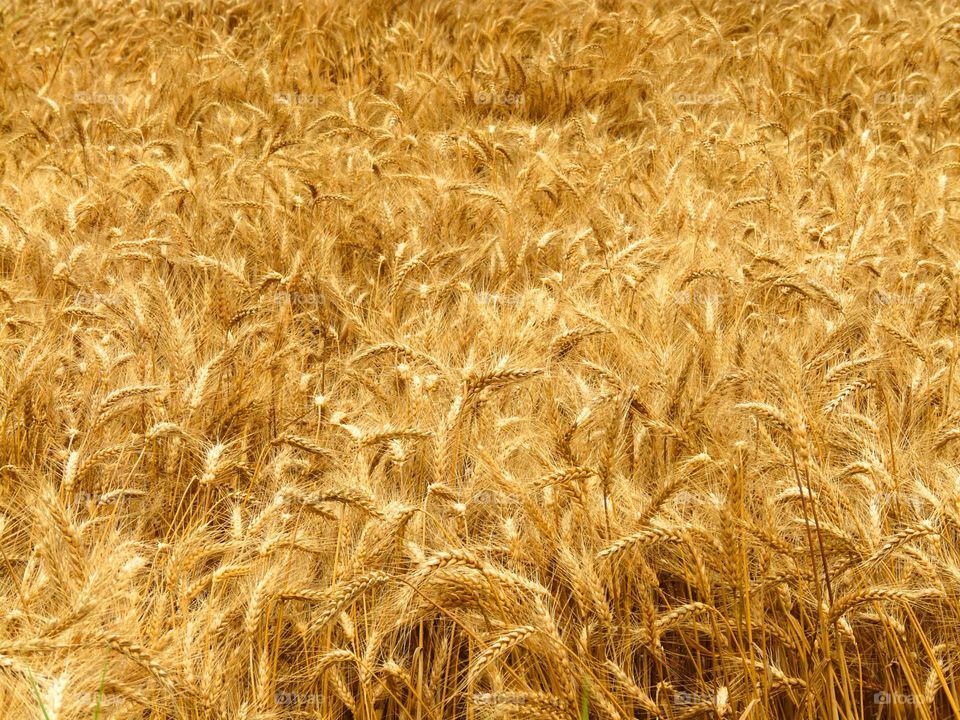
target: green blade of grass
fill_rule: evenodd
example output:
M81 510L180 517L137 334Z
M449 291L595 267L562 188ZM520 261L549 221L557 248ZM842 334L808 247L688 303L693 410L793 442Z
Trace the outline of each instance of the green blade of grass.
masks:
M49 715L44 705L39 691L39 687L35 679L31 669L27 666L27 670L31 681L35 696L43 714L44 720L50 720Z
M100 720L101 704L105 683L107 667L105 663L103 670L99 687L97 697L97 699L94 716L94 720Z

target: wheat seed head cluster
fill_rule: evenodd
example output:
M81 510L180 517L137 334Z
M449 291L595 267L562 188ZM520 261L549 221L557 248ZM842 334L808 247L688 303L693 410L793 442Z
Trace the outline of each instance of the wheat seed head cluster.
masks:
M6 0L0 21L0 719L322 720L923 719L960 718L960 337L960 11L944 0Z

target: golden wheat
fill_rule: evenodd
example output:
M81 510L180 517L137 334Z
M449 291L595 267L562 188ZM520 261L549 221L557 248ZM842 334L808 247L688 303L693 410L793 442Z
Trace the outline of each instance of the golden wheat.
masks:
M574 0L294 2L290 0L11 0L0 12L0 700L2 718L323 719L645 718L960 718L956 647L960 646L960 413L956 390L959 322L960 14L943 0L813 0L809 2Z

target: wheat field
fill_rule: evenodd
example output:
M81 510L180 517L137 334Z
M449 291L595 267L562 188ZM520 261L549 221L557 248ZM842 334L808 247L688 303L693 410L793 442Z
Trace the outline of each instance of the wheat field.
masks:
M590 720L960 718L960 389L956 375L960 320L960 11L938 0L472 0L73 0L11 0L0 12L0 718L15 720L545 719Z

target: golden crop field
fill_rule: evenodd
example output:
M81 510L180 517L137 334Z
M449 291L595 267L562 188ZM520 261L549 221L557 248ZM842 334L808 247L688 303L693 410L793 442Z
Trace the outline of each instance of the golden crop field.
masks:
M960 193L960 11L944 0L193 0L6 0L0 10L0 711L2 720L329 720L960 719Z

